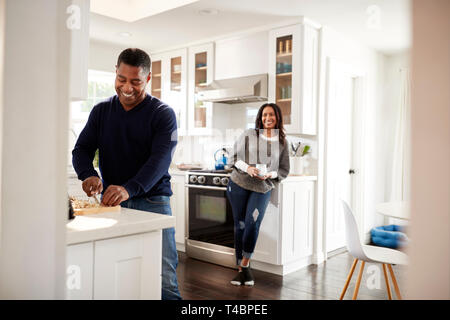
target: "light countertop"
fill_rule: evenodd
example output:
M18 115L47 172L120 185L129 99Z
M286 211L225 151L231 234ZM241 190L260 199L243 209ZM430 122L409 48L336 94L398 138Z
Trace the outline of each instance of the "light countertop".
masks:
M282 181L290 182L305 181L315 181L317 180L317 176L307 175L288 175L286 179Z
M311 175L288 175L287 179L290 181L313 181L317 180L317 176ZM185 171L177 169L169 169L169 174L172 175L180 175L184 176L189 171Z
M187 175L185 174L189 171L184 170L180 170L175 168L175 169L170 168L168 171L170 175L177 175L182 176Z
M66 244L68 245L105 239L155 231L175 226L175 217L154 213L125 208L121 208L121 211L111 212L107 212L96 214L75 217L75 219L69 221L66 226L67 230Z

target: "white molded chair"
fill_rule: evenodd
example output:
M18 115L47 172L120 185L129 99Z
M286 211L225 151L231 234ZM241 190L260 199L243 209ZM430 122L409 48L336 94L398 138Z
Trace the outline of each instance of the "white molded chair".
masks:
M400 251L388 248L367 245L363 245L360 241L357 224L354 216L348 204L344 201L342 201L344 212L346 231L346 239L348 252L355 258L350 271L348 275L346 283L339 300L342 300L345 294L358 261L361 260L362 262L352 300L356 300L364 268L365 262L378 263L382 264L389 300L393 299L392 298L386 267L387 266L391 275L395 290L398 299L402 300L396 279L391 265L395 264L404 265L408 264L408 256Z

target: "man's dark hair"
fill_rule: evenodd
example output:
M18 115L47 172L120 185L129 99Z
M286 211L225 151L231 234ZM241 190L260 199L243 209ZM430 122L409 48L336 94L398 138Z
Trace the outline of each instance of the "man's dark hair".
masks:
M129 65L136 67L141 67L146 75L150 72L151 68L151 60L148 54L144 51L140 49L136 48L128 48L121 52L118 58L117 65L117 69L122 62Z

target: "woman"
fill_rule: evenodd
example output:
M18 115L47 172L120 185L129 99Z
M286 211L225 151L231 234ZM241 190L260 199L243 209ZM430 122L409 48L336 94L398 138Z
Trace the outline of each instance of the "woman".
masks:
M227 195L232 207L234 222L234 230L236 261L239 271L236 277L230 282L234 285L254 285L254 279L250 269L249 263L255 248L260 226L270 199L271 190L275 187L275 183L285 178L289 172L289 158L288 145L285 138L281 109L275 104L269 103L261 106L258 112L255 123L255 129L246 130L234 144L234 153L232 158L234 165L227 191Z

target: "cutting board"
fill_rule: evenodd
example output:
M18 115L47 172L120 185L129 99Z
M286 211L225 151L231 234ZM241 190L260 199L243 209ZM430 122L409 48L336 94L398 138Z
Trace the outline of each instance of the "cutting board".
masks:
M102 213L107 212L112 212L119 211L121 210L121 206L119 205L115 206L103 206L91 208L86 208L74 209L74 215L77 216L87 215L94 214Z

